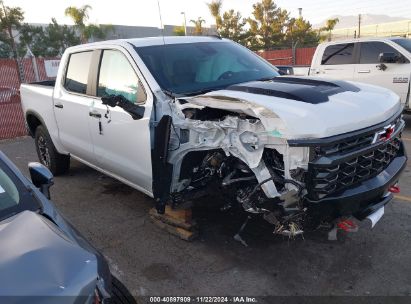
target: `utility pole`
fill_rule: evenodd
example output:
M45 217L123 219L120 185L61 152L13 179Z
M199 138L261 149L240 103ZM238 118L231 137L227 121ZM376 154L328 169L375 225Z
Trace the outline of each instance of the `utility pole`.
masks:
M359 14L358 17L358 38L360 38L361 34L361 14Z
M181 12L182 15L184 15L184 24L185 36L187 36L187 31L186 20L186 16L185 12Z
M299 14L299 18L302 18L302 8L298 8Z

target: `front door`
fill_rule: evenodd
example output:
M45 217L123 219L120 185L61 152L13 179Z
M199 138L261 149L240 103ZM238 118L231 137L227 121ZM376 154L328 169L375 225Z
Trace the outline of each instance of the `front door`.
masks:
M406 100L410 78L411 65L408 59L401 55L396 49L384 42L374 41L364 42L359 43L360 48L359 63L356 68L355 75L355 81L367 83L383 87L393 91L400 96L402 103L404 104ZM398 63L384 63L386 68L382 69L380 65L379 59L380 53L395 53L399 59Z
M149 194L152 192L152 175L150 129L150 119L153 102L153 98L149 90L145 89L137 74L137 67L131 57L119 49L108 49L101 52L100 66L97 76L96 96L90 107L90 115L89 122L96 161L98 166L124 181ZM122 95L129 102L144 107L144 116L140 119L135 119L128 113L118 106L113 108L102 104L101 97L109 95Z

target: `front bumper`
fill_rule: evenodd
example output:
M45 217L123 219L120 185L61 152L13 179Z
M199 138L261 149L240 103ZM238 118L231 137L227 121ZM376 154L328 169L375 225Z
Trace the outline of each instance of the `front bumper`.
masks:
M308 209L308 213L312 223L317 225L323 222L331 222L337 218L344 217L353 216L360 220L363 219L392 200L393 196L387 189L397 183L400 175L406 166L407 158L404 145L401 141L399 150L397 155L387 167L377 175L367 180L363 181L356 186L345 190L337 195L329 196L323 199L314 201L307 198L304 199L304 204Z

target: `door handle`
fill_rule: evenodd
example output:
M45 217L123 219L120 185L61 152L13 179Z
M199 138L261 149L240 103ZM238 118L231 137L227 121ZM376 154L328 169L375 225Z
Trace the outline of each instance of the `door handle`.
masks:
M61 108L62 109L64 107L63 104L59 103L55 103L54 106L57 108Z
M358 73L370 73L370 70L359 70Z
M92 117L97 118L101 118L102 116L100 113L92 111L93 112L89 112L89 116Z

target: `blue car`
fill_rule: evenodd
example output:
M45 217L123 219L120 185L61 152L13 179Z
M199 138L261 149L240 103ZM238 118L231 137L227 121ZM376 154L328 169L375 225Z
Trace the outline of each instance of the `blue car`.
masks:
M111 275L107 262L103 256L63 217L50 200L50 188L53 184L53 176L47 168L38 163L29 163L29 170L31 177L31 183L1 151L0 153L0 297L4 303L125 303L136 303L133 298L119 281Z

